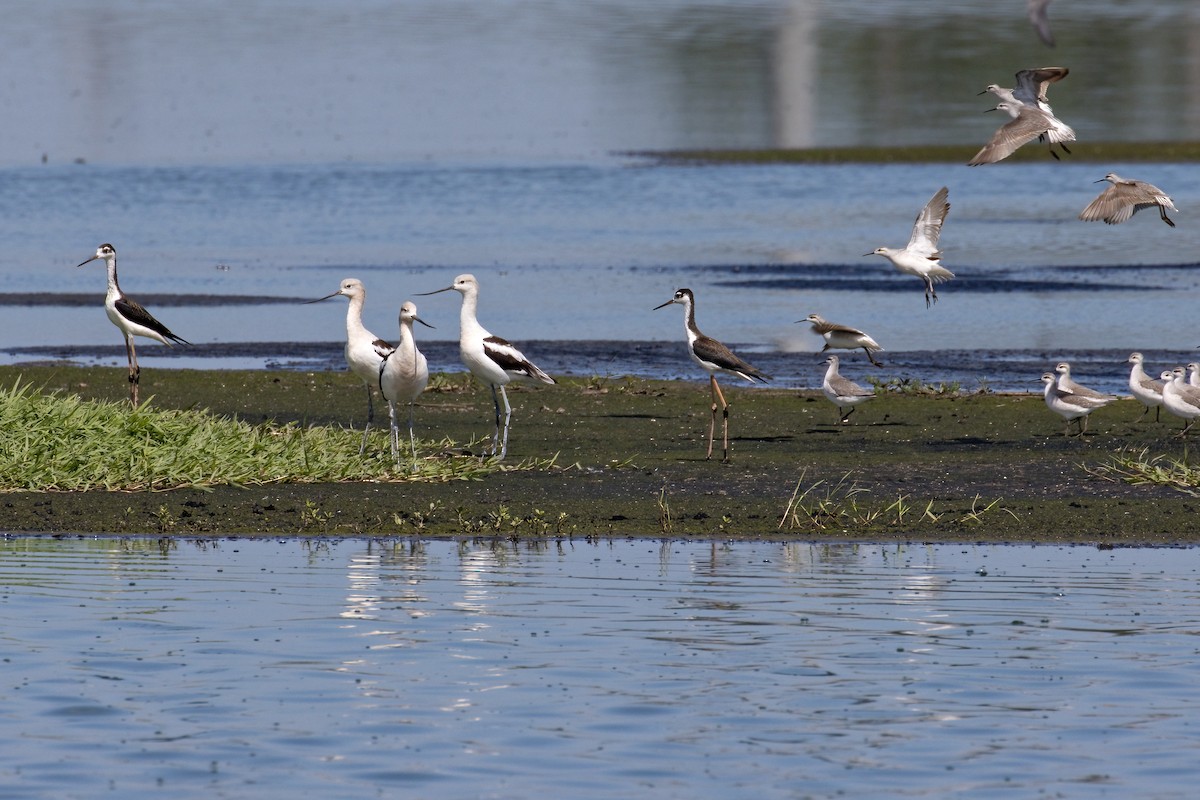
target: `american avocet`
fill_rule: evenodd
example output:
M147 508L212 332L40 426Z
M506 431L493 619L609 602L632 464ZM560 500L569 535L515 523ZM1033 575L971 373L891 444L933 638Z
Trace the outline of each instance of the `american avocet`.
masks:
M402 402L408 406L408 424L414 467L416 463L416 456L413 417L413 404L427 386L429 376L426 359L416 346L413 330L413 322L419 322L427 327L434 328L417 316L417 308L413 302L407 301L402 304L399 314L400 337L395 349L383 358L380 365L378 378L381 394L388 403L389 409L391 451L398 467L399 461L398 428L395 405Z
M121 330L126 344L129 371L128 376L131 404L136 407L138 403L140 368L137 361L133 336L149 338L169 346L175 343L191 344L170 330L155 318L141 305L123 293L118 284L115 247L106 242L100 246L92 257L76 266L81 267L95 260L102 260L106 263L108 284L105 302L106 313L111 322Z
M1042 42L1049 47L1055 47L1055 41L1048 18L1048 10L1051 0L1027 0L1027 15Z
M1175 227L1175 223L1166 215L1166 210L1178 211L1171 198L1156 186L1139 180L1126 179L1111 172L1095 183L1107 181L1111 184L1080 213L1079 219L1085 221L1103 221L1108 224L1115 225L1130 219L1136 212L1144 208L1157 207L1162 220L1171 227Z
M1056 160L1060 157L1053 151L1053 144L1058 144L1066 152L1070 152L1062 142L1075 140L1074 131L1056 118L1034 105L1025 105L1015 100L999 102L992 110L1005 111L1012 118L997 130L989 140L967 164L971 166L994 163L1005 159L1027 142L1043 136L1051 143L1050 153Z
M1114 395L1098 392L1080 384L1072 378L1070 364L1066 362L1059 362L1056 366L1054 371L1056 375L1056 388L1062 392L1068 393L1078 397L1086 398L1090 400L1103 401L1103 405L1113 402L1117 399Z
M1063 417L1065 424L1064 435L1070 436L1070 421L1075 420L1078 426L1078 436L1082 436L1087 428L1088 415L1093 411L1108 404L1113 398L1103 400L1079 395L1060 389L1057 384L1061 377L1047 371L1041 378L1044 385L1044 400L1050 410Z
M813 326L813 332L823 337L826 343L820 352L825 352L831 348L852 350L862 348L867 355L870 362L876 366L882 366L873 356L874 351L884 350L872 337L860 330L830 322L815 313L798 322L810 322Z
M1155 408L1157 423L1163 402L1163 381L1151 378L1144 370L1144 358L1141 352L1133 352L1128 359L1128 363L1132 364L1128 385L1132 394L1144 407L1143 413L1139 416L1138 421L1147 414L1150 408Z
M1185 427L1177 436L1181 437L1185 436L1200 416L1200 388L1190 386L1185 381L1181 370L1161 372L1161 377L1164 382L1163 397L1163 406L1172 414L1181 418L1185 421Z
M841 423L846 423L857 405L875 398L875 392L871 389L863 387L840 375L839 370L839 357L830 355L827 361L828 367L822 383L822 392L838 409Z
M927 309L938 298L933 284L955 278L954 274L940 265L941 253L938 248L941 229L950 208L947 187L941 187L925 205L916 218L908 245L904 248L880 247L864 255L880 255L886 257L901 272L919 277L924 283Z
M374 416L372 387L379 384L379 372L382 361L394 348L390 343L377 337L365 328L362 319L362 311L366 295L365 287L359 279L347 278L342 281L338 290L321 298L306 302L306 304L316 303L340 295L348 298L346 322L347 338L344 352L347 363L352 372L364 382L368 401L368 416L359 453L364 452L369 432Z
M501 460L506 456L511 414L511 409L504 386L514 380L534 380L553 385L556 381L526 358L519 349L504 339L490 333L478 321L476 315L479 287L477 279L472 274L463 274L456 277L450 286L420 295L430 295L451 290L459 292L462 297L460 316L460 358L471 373L480 381L491 388L495 410L495 426L491 454ZM504 402L503 438L501 439L500 405L497 389Z
M672 304L680 304L685 308L684 322L689 354L693 360L710 375L711 407L712 414L706 459L711 458L715 433L715 423L719 399L722 410L723 422L723 461L729 461L728 426L729 411L727 403L716 379L716 373L723 373L740 377L752 383L769 381L770 377L737 356L724 344L700 332L695 321L695 300L692 290L683 288L676 291L671 299L652 310L657 310Z

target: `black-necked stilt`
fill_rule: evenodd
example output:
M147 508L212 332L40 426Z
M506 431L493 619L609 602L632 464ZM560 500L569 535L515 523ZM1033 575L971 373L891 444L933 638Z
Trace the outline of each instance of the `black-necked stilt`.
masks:
M683 288L676 291L672 299L652 309L657 310L672 304L684 305L685 312L684 322L688 345L688 351L693 360L710 374L711 407L712 415L708 440L707 458L711 458L715 433L715 423L719 399L723 417L723 461L729 461L728 428L728 405L716 379L718 372L740 377L752 383L769 381L770 377L737 356L724 344L700 332L695 321L695 300L692 290Z
M172 332L138 303L124 294L118 284L116 265L116 252L113 244L105 243L100 246L92 257L76 266L81 267L95 260L103 260L107 267L108 286L105 301L106 313L111 322L121 330L125 340L129 369L130 400L133 406L137 407L140 370L137 361L133 336L149 338L169 346L176 343L191 344Z
M904 248L880 247L864 255L880 255L886 257L900 272L921 278L925 287L926 308L937 301L935 284L954 278L954 274L940 265L941 253L938 248L941 229L950 208L947 187L942 187L926 204L917 216L908 245Z
M306 304L316 303L339 295L349 298L346 320L347 339L345 347L345 357L350 370L364 382L368 400L368 416L359 453L364 452L370 428L374 418L372 386L378 386L380 369L383 359L395 348L386 341L377 337L366 329L362 321L362 311L366 294L365 287L359 279L347 278L342 281L339 290L316 300L306 301Z
M852 350L862 348L873 365L882 366L873 356L874 351L884 350L872 337L860 330L830 322L815 313L798 322L810 322L813 326L813 332L823 337L826 343L820 352L825 352L831 348Z
M828 367L822 383L822 392L838 409L841 423L846 423L857 405L866 402L875 398L875 392L871 389L863 387L840 375L839 370L839 357L830 355L827 360Z
M1170 197L1158 187L1140 180L1126 179L1111 172L1095 183L1107 181L1111 184L1080 213L1079 219L1085 221L1103 221L1107 224L1114 225L1128 220L1138 211L1145 208L1157 207L1162 220L1171 227L1175 227L1175 223L1166 215L1166 210L1178 211Z
M1128 385L1132 394L1144 407L1143 413L1139 416L1138 421L1153 407L1156 412L1156 423L1160 418L1160 413L1163 402L1163 391L1164 385L1162 381L1151 378L1144 370L1144 355L1139 352L1133 352L1128 359L1128 363L1132 364Z
M1185 426L1178 437L1184 437L1200 417L1200 388L1194 387L1186 383L1182 367L1173 371L1165 371L1161 373L1161 377L1164 382L1163 397L1163 404L1169 412L1185 421Z
M471 273L456 276L451 286L419 295L425 296L451 290L459 292L462 297L460 316L460 358L474 376L492 389L495 412L495 430L493 438L492 454L503 460L506 454L511 412L505 386L513 380L535 380L547 384L556 384L555 380L531 362L512 344L500 337L493 335L480 325L476 317L479 283ZM500 406L496 387L504 402L503 438L500 437Z
M413 417L413 403L427 386L429 376L426 357L417 348L413 332L413 322L419 322L427 327L434 328L417 316L417 308L410 300L402 304L399 315L400 337L395 349L383 358L379 369L378 380L381 393L389 406L390 434L392 456L399 468L398 426L395 407L398 402L408 405L408 425L413 458L414 470L416 465L416 456Z

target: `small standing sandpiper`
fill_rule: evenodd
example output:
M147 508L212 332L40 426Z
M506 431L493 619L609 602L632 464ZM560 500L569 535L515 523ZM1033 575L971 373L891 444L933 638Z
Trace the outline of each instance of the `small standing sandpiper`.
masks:
M828 367L822 383L822 392L838 409L840 417L839 422L846 423L849 417L854 411L856 406L875 398L875 392L852 381L840 375L839 370L839 358L835 355L830 355L827 360Z
M1065 426L1064 435L1070 436L1070 421L1077 421L1078 429L1077 435L1082 437L1087 428L1088 415L1093 411L1106 405L1116 398L1100 399L1075 394L1059 388L1058 382L1062 377L1046 371L1041 378L1044 385L1044 400L1050 410L1064 418Z
M1144 370L1144 355L1139 352L1133 352L1128 359L1128 363L1132 364L1128 385L1132 394L1144 407L1143 413L1138 417L1138 422L1148 413L1151 407L1155 409L1155 422L1159 421L1159 417L1163 401L1163 393L1164 383L1149 376Z

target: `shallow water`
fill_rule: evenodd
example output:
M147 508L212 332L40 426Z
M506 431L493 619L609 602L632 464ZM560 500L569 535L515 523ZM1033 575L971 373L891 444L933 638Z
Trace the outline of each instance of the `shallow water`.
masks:
M1196 165L1039 163L962 166L997 125L979 89L1031 64L1063 63L1072 74L1052 92L1056 111L1076 127L1081 142L1193 138L1200 119L1193 41L1200 19L1193 2L1055 4L1050 13L1060 42L1053 51L1037 42L1019 3L955 7L931 0L704 0L505 0L493 3L365 0L346 8L305 0L178 2L20 1L0 33L1 103L13 109L0 150L0 305L0 360L123 364L121 340L98 308L104 284L97 265L73 269L105 240L118 247L124 289L197 347L166 356L155 343L139 349L145 366L326 368L336 364L345 301L300 307L353 275L368 285L367 324L378 336L395 337L399 303L472 270L482 279L481 322L514 342L683 342L678 308L650 312L682 285L697 291L700 327L755 359L815 350L817 340L794 322L812 312L869 331L917 380L1022 389L1057 359L1109 362L1109 352L1143 350L1151 364L1171 367L1194 349L1200 227L1188 221L1200 192ZM959 164L668 168L621 152L682 148L888 144L961 144ZM940 185L949 185L952 209L942 242L946 265L960 276L942 288L942 303L926 312L918 282L864 251L906 242L916 211ZM1075 220L1109 169L1152 181L1176 198L1179 228L1169 230L1148 211L1114 228ZM456 297L422 298L421 314L438 328L420 337L446 342L457 338ZM609 347L608 372L666 375L633 348ZM554 374L590 370L593 358L573 358L566 344L550 360L528 353ZM804 361L780 371L791 385L816 386L822 369ZM999 351L1015 351L1034 368L1010 379ZM1120 385L1119 363L1092 383ZM1159 69L1161 53L1178 54L1172 69ZM294 347L327 344L321 353L294 354Z
M361 278L368 288L365 322L379 336L394 336L396 309L404 298L446 286L460 271L476 272L482 285L479 317L490 329L522 345L536 341L683 342L680 309L651 310L684 284L696 290L700 328L750 355L814 352L818 339L796 322L811 312L867 330L891 353L931 352L915 368L923 380L946 380L942 351L1021 351L1038 363L1021 382L1063 357L1089 359L1088 350L1118 351L1109 379L1119 379L1127 353L1140 348L1153 365L1196 347L1195 306L1199 278L1200 226L1167 227L1146 213L1121 226L1088 225L1073 218L1094 193L1095 165L1017 164L990 171L955 165L879 166L670 167L617 159L577 165L200 167L184 169L52 167L6 170L7 193L0 198L0 293L6 303L2 340L9 361L63 357L117 365L125 359L120 339L99 308L104 282L99 261L75 270L101 240L117 244L123 286L196 347L175 351L178 366L244 366L226 359L230 343L259 365L287 363L291 347L325 342L327 361L299 366L335 366L346 309L342 297L305 307L299 302L329 294L347 275ZM942 241L945 261L960 277L942 287L938 306L926 310L919 281L896 273L882 257L861 255L880 244L903 245L918 207L943 183L950 185L952 209ZM419 331L419 342L455 340L459 299L449 293L417 299L421 316L438 329ZM1137 173L1174 187L1180 202L1200 192L1200 167L1185 165L1141 165ZM1007 375L969 366L950 380L1007 389ZM610 345L608 374L642 374L648 365ZM587 371L576 359L527 351L553 373ZM804 358L799 385L819 385L820 365ZM116 190L120 207L88 206L89 199ZM164 348L148 342L139 351L151 367ZM29 294L42 295L39 305L24 305Z
M638 797L1034 796L1189 797L1196 759L1194 671L1200 603L1192 551L1067 548L628 541L503 543L497 542L184 540L7 538L0 542L2 642L0 797L92 797L105 790L123 797L287 797L316 790L323 796Z

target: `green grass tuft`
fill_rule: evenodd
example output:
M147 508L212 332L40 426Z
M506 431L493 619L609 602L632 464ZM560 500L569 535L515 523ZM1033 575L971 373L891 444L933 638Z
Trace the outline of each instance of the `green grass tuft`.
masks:
M266 423L254 425L201 411L155 410L144 404L132 409L124 402L85 401L76 396L54 393L44 394L19 381L9 389L0 390L0 491L81 491L85 490L134 491L257 485L277 483L380 482L435 482L476 479L499 469L536 468L532 463L508 467L450 453L454 443L418 442L418 463L413 466L407 441L403 443L400 469L392 461L385 434L374 438L363 456L359 454L361 433L343 428Z

